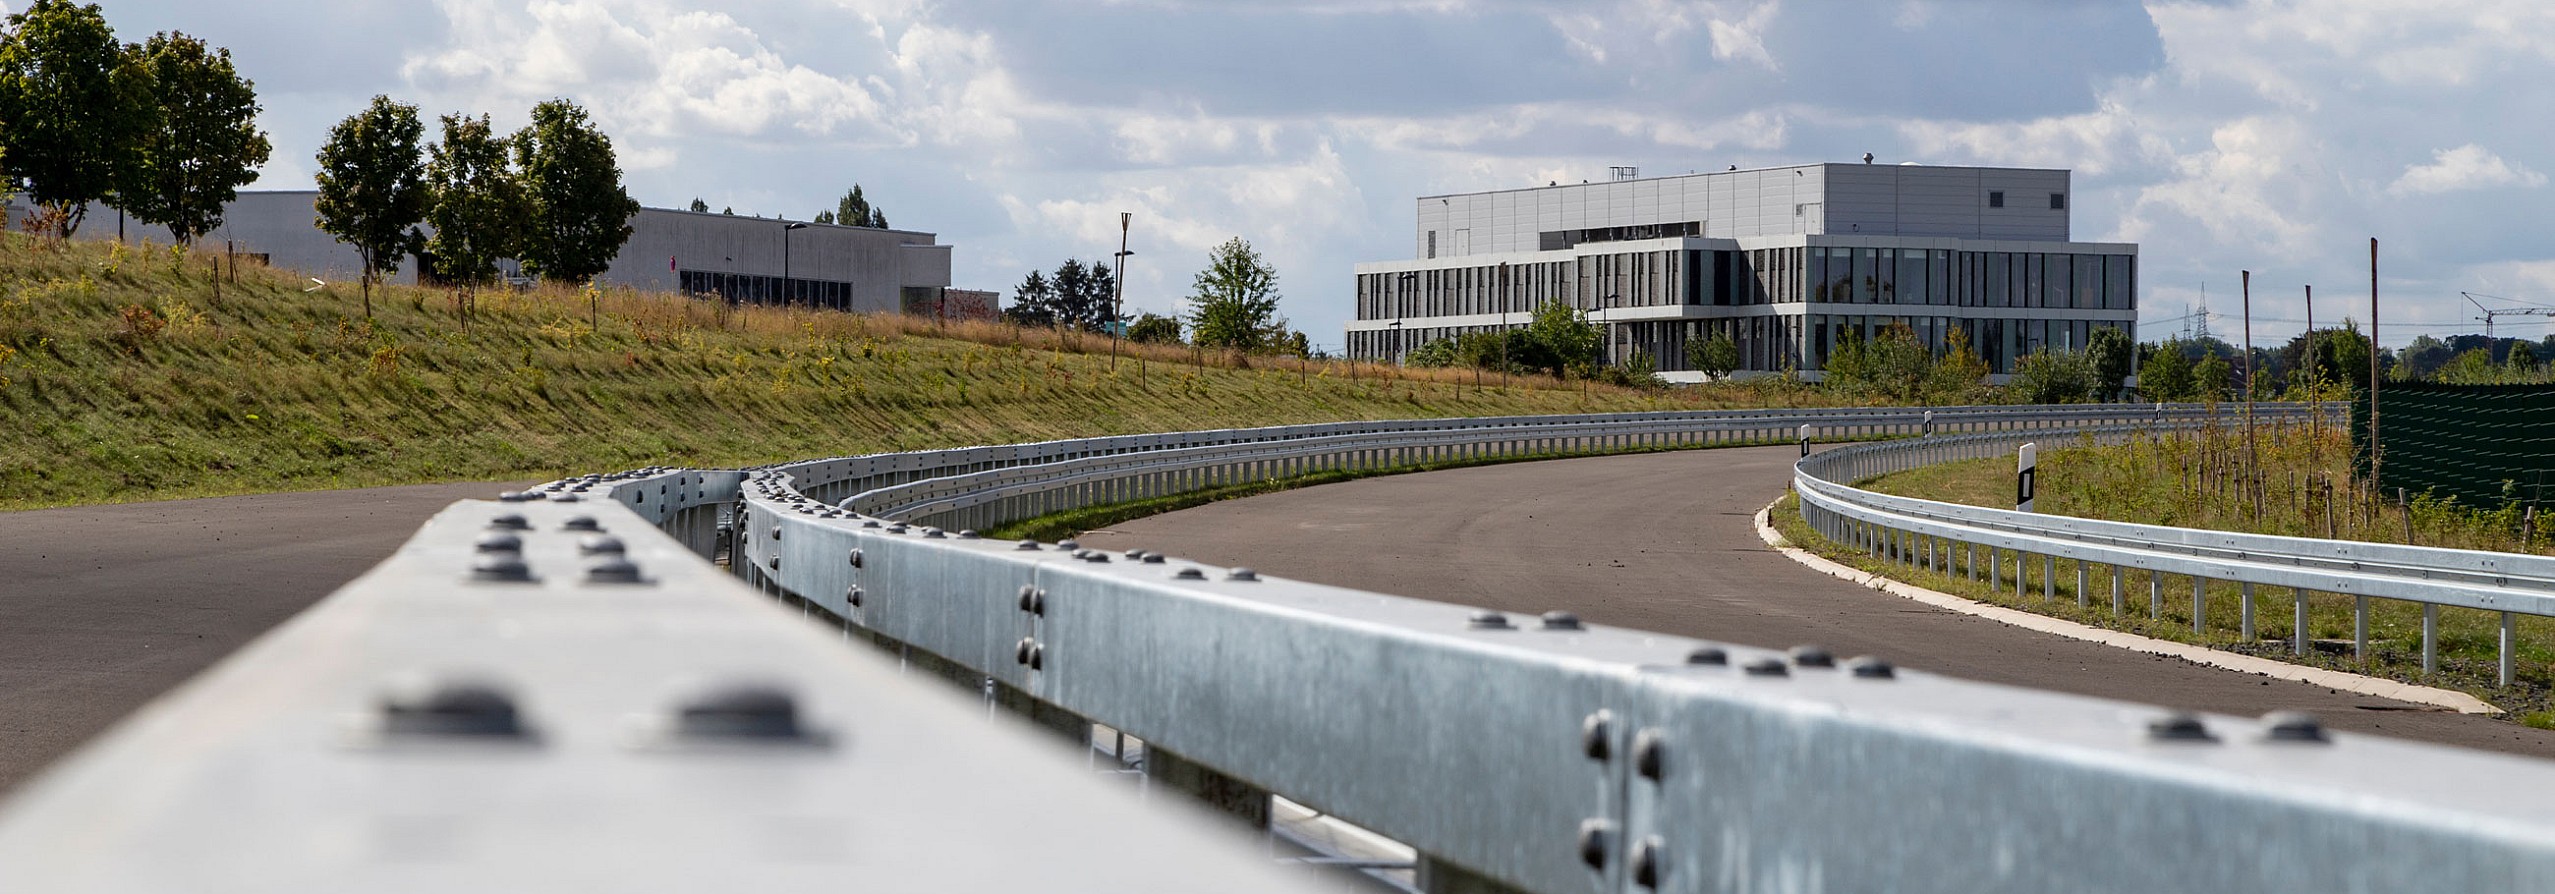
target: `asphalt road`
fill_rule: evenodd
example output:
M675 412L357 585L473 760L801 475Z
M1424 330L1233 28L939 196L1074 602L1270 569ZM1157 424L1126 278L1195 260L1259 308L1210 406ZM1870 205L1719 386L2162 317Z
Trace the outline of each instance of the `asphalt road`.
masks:
M249 496L0 513L0 794L168 689L197 673L387 557L435 512L459 499L490 497L525 484L471 483Z
M1566 608L1590 622L1777 648L1815 642L1843 655L1871 654L1911 668L1971 679L2245 716L2281 709L2312 710L2334 728L2555 758L2555 732L2130 652L2034 632L1935 608L1812 572L1764 545L1753 528L1753 513L1783 492L1796 449L1772 447L1709 450L1500 465L1367 479L1233 500L1121 524L1080 538L1085 545L1116 550L1144 548L1215 564L1245 565L1284 577L1526 613Z

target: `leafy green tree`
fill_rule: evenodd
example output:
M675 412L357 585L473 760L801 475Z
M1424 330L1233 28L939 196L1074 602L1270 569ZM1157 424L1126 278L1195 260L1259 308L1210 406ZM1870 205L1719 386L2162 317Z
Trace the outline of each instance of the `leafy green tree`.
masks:
M1986 384L1990 369L1973 347L1965 329L1954 327L1947 330L1945 351L1933 360L1926 377L1925 394L1929 401L1944 403L1975 403Z
M2506 381L2508 370L2493 361L2490 347L2478 347L2460 353L2436 373L2437 381L2449 384L2499 384Z
M531 203L508 163L508 139L495 133L487 116L443 115L441 140L429 148L425 177L433 198L426 217L433 230L426 249L434 256L440 276L457 286L456 306L466 322L474 304L476 289L496 277L498 260L518 256Z
M2212 352L2205 355L2193 368L2194 398L2213 403L2227 399L2232 392L2234 373L2232 366L2225 356Z
M1582 311L1560 301L1548 301L1538 306L1523 333L1522 350L1511 351L1510 365L1521 371L1533 370L1560 377L1569 370L1591 368L1602 359L1604 334Z
M1922 396L1933 366L1931 353L1905 323L1887 326L1868 341L1857 338L1851 332L1834 348L1824 369L1826 385L1833 390L1894 400L1913 400Z
M1688 365L1693 369L1716 379L1725 377L1736 371L1740 362L1740 353L1731 335L1726 331L1716 331L1709 339L1688 342L1686 346Z
M2135 347L2127 333L2118 327L2102 326L2092 330L2085 349L2086 358L2094 373L2098 394L2107 399L2121 394L2132 369Z
M1004 315L1014 323L1025 326L1050 327L1056 325L1055 289L1042 272L1034 270L1015 288L1012 305L1004 310Z
M1116 284L1108 266L1096 260L1088 263L1070 259L1056 270L1052 276L1054 324L1075 327L1090 331L1101 331L1114 321Z
M2139 372L2140 390L2144 398L2162 402L2180 402L2192 400L2198 388L2192 362L2181 339L2173 339L2149 348L2150 356Z
M606 271L633 231L631 222L640 204L627 194L610 138L593 125L584 110L568 100L551 100L534 106L530 124L511 140L522 192L529 212L518 256L527 272L558 281L584 282Z
M423 129L416 107L377 95L366 109L336 124L317 156L317 226L359 251L366 313L370 318L369 289L378 275L396 271L401 257L422 247L415 228L425 218L431 199L420 154Z
M2528 342L2516 342L2511 347L2507 356L2506 363L2515 373L2524 378L2533 377L2536 372L2537 363L2534 350Z
M139 145L133 180L118 189L117 205L143 221L167 227L179 243L188 245L221 225L226 204L236 198L238 188L253 181L272 148L255 123L259 108L252 84L235 71L227 49L209 48L204 42L184 34L164 33L152 36L140 50L141 65L148 74L157 111L156 124Z
M1127 336L1130 340L1139 343L1176 344L1181 342L1181 325L1175 317L1144 313L1129 325Z
M882 209L876 208L867 201L859 184L855 183L847 193L839 199L836 210L830 222L846 226L886 229L888 225Z
M836 224L836 216L834 211L830 210L824 210L817 213L812 219L813 223L825 225L832 225Z
M1277 273L1246 241L1236 236L1211 250L1209 267L1195 275L1189 321L1194 343L1201 346L1257 349L1269 346L1275 336L1285 331L1285 322L1275 315L1278 302Z
M0 37L0 139L0 173L51 215L60 237L68 238L82 222L88 202L116 198L119 187L135 182L143 147L158 124L150 73L135 50L117 42L98 5L77 6L67 0L34 0L24 11L7 17L8 32Z
M2091 399L2099 382L2093 363L2083 352L2064 351L2052 352L2045 346L2017 360L2014 373L2007 386L2009 395L2021 402L2047 404L2084 402Z

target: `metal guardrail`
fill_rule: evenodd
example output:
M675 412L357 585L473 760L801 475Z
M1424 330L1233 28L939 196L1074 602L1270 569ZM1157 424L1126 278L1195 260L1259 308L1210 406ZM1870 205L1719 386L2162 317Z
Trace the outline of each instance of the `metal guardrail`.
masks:
M566 878L567 867L651 888L686 885L742 851L687 851L796 831L795 809L848 816L882 845L931 838L914 862L985 875L911 876L909 887L984 889L1030 873L1041 888L1081 882L1084 866L1187 855L1189 845L1094 805L1108 794L1015 789L968 749L934 760L935 725L867 715L870 699L920 699L851 656L816 656L797 643L822 636L684 597L710 568L669 553L725 554L748 583L832 614L916 666L960 679L1078 739L1096 722L1145 740L1149 778L1249 815L1274 793L1412 845L1428 889L1564 892L1771 891L2518 890L2555 885L2555 808L2527 794L2555 785L2555 764L2325 732L2308 719L2200 717L2116 702L1957 681L1806 649L1780 652L1281 580L1149 554L1006 542L841 508L843 499L935 518L1045 511L1233 478L1440 456L1526 457L1587 447L1792 438L1812 413L1710 417L1372 423L1360 431L1250 430L829 460L756 471L651 470L553 483L538 496L616 502L673 537L626 533L661 586L637 592L575 582L595 573L561 539L526 537L522 552L539 584L524 591L466 579L475 558L451 529L431 525L411 550L115 734L0 814L0 890L142 890L267 865L309 867L307 889L389 879L408 887ZM436 648L498 663L553 746L386 755L340 744L327 719L364 715L378 674ZM848 745L792 773L789 749L727 754L713 767L610 746L610 729L663 729L665 680L721 662L780 676L818 725L848 733ZM509 840L518 810L605 819L589 838L552 856L508 844L445 876L370 872L346 841L398 836L389 817L452 818L446 841ZM1935 424L2049 429L2157 423L2180 407L1936 411ZM1814 417L1836 434L1917 433L1920 411L1859 411ZM772 820L706 839L685 818L697 798L728 819L765 805ZM1061 854L1096 830L1150 849ZM524 505L544 533L576 506ZM451 511L473 535L487 508ZM828 888L880 881L837 869ZM1107 886L1151 891L1167 885L1116 877ZM990 835L956 830L966 820L1000 823ZM891 827L928 811L919 834Z
M1992 587L2011 580L2020 595L2032 557L2039 556L2044 596L2053 587L2060 559L2078 563L2078 599L2086 600L2085 564L2110 567L2112 610L2122 611L2121 569L2149 571L2151 612L2160 610L2164 597L2160 574L2190 577L2194 632L2203 631L2208 581L2240 583L2240 636L2254 637L2255 586L2288 588L2293 598L2292 651L2305 653L2309 595L2324 592L2353 596L2356 649L2365 656L2370 598L2395 599L2423 604L2423 667L2436 669L2437 608L2448 606L2500 612L2499 665L2502 685L2509 685L2513 672L2515 615L2555 616L2555 558L2522 554L2254 534L2097 520L1965 505L1875 493L1852 485L1885 474L1948 461L2010 455L2031 436L1998 433L1849 446L1805 458L1796 466L1795 483L1805 520L1824 536L1929 570L1986 578ZM2116 443L2153 426L2100 428L2089 431L2098 440ZM2302 412L2293 406L2263 414L2274 420Z

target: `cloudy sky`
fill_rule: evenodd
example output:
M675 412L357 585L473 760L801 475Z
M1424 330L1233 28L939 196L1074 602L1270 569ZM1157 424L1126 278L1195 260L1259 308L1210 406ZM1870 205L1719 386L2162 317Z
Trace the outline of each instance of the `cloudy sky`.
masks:
M577 99L614 135L640 201L809 218L857 180L898 226L932 231L955 246L958 285L1007 290L1029 270L1115 251L1118 211L1136 214L1128 299L1133 308L1172 311L1211 245L1238 234L1259 246L1281 269L1282 309L1319 344L1339 344L1355 262L1411 257L1416 196L1604 177L1607 165L1633 164L1652 174L1877 156L1883 161L2064 167L2075 171L2077 239L2142 243L2142 339L2171 335L2205 290L2215 332L2235 336L2238 270L2254 271L2258 342L2300 330L2300 284L2319 286L2319 315L2367 316L2367 238L2381 238L2386 341L2473 329L2461 290L2555 305L2555 228L2549 228L2555 5L2538 0L2326 0L2322 2L1679 2L1675 0L1088 0L1050 3L902 0L102 0L124 40L175 28L228 47L259 87L276 152L259 187L304 189L326 128L382 92L434 111L486 111L511 128L542 98ZM2505 331L2542 335L2547 317L2522 317Z

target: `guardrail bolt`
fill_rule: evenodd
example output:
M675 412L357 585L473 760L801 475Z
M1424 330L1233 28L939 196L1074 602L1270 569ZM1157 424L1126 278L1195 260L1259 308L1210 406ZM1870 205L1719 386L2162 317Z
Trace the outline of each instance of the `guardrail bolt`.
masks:
M1887 661L1870 657L1862 657L1851 660L1847 665L1853 677L1871 679L1892 679L1895 675L1894 667Z
M1697 647L1689 652L1685 659L1685 664L1703 666L1726 666L1729 662L1728 654L1725 649L1715 646Z
M847 604L851 607L857 608L863 606L864 594L862 588L855 586L847 588L845 597Z
M1032 638L1023 638L1017 643L1015 651L1016 663L1024 665L1029 664L1035 643Z
M515 738L525 734L513 697L501 687L481 682L448 682L420 691L390 694L381 701L382 729L387 734L407 736Z
M480 560L472 566L471 575L474 580L486 582L506 582L513 583L530 582L534 579L530 567L520 558L511 554L499 554Z
M598 532L602 530L599 521L592 516L581 515L568 518L562 525L562 530L580 532Z
M1041 549L1039 542L1034 539L1022 539L1015 546L1015 550L1020 551L1037 551Z
M1646 836L1634 846L1631 860L1633 879L1642 888L1658 889L1663 869L1661 865L1664 859L1664 842L1659 836Z
M488 523L489 528L497 530L505 530L520 531L529 530L531 526L524 515L517 513L499 514L491 518Z
M770 569L777 570L781 560L780 554L776 553L768 558L767 564Z
M1800 645L1789 650L1789 655L1796 666L1807 668L1835 668L1835 659L1829 651L1821 647L1813 645Z
M903 534L908 532L910 526L900 523L889 525L884 529L886 532L896 534Z
M1033 643L1029 649L1027 664L1032 671L1043 670L1043 644Z
M776 524L771 527L770 538L774 540L780 539L782 535L782 527Z
M1578 853L1582 862L1592 869L1601 870L1606 866L1613 830L1613 823L1600 819L1583 820L1577 834Z
M2177 711L2150 720L2147 725L2148 738L2159 741L2213 742L2217 739L2207 728L2202 719L2194 713Z
M676 711L676 732L687 738L717 740L770 740L803 738L806 732L801 723L794 696L782 688L766 684L742 684L715 690L683 703Z
M475 543L475 551L482 553L520 553L522 549L522 540L520 536L512 533L493 532L480 536Z
M1612 756L1612 713L1602 709L1587 716L1583 721L1581 736L1583 751L1588 758L1602 762L1610 760Z
M1253 582L1260 580L1255 570L1247 567L1237 567L1229 570L1226 578L1232 581Z
M593 565L587 571L587 579L589 583L604 584L636 584L645 582L639 566L625 558L615 556Z
M1767 657L1750 660L1742 667L1749 676L1766 676L1779 677L1788 675L1788 668L1782 659Z
M1478 630L1501 630L1512 629L1506 615L1496 611L1477 611L1469 614L1468 627Z
M1056 542L1059 549L1070 551L1079 549L1080 545L1077 540L1070 539L1067 539Z
M977 531L970 529L963 529L956 533L957 539L966 540L973 540L980 539L981 535Z
M587 555L623 555L626 551L626 545L620 538L607 535L595 535L582 538L579 544L579 553Z
M944 531L940 528L928 526L922 529L922 536L927 539L943 539L945 535Z
M2292 742L2325 743L2330 741L2319 719L2311 714L2295 711L2276 711L2265 715L2262 719L2265 727L2265 739L2276 742Z
M848 554L848 560L851 567L856 568L860 568L864 567L865 556L862 550L858 548L852 548Z
M1139 561L1144 564L1163 564L1167 561L1167 557L1163 554L1154 552L1146 552Z
M1656 782L1664 777L1664 736L1656 729L1645 729L1635 735L1632 744L1632 757L1638 775Z
M1042 616L1044 612L1046 591L1031 585L1025 585L1020 588L1018 602L1019 610Z
M1584 629L1579 618L1572 612L1556 610L1543 613L1540 617L1542 628L1547 630L1566 631L1574 631Z
M1206 576L1203 570L1195 567L1185 567L1176 571L1173 577L1180 580L1204 580Z

